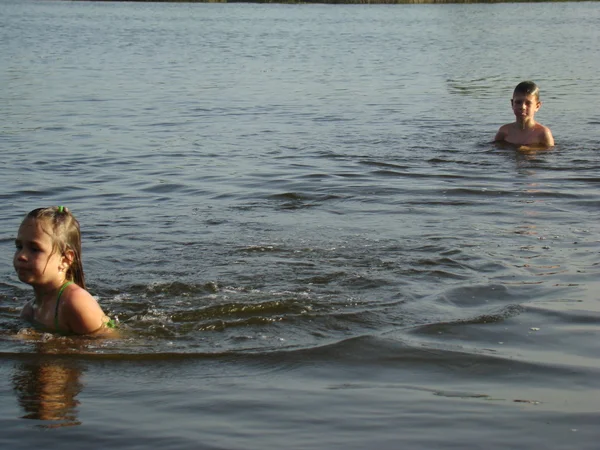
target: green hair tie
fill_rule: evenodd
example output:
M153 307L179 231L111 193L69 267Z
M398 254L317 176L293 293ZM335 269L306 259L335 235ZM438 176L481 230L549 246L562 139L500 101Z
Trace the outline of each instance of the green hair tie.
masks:
M58 206L58 213L63 213L64 211L64 206Z

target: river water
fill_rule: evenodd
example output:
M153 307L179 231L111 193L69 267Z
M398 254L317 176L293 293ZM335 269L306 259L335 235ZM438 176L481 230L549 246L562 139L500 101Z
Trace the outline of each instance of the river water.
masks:
M290 449L509 448L595 449L600 436L599 283L600 7L593 3L426 5L295 5L116 3L0 0L0 185L2 189L0 292L0 447L13 449L48 448ZM61 204L70 207L82 224L84 266L89 287L107 313L121 321L119 339L66 338L33 332L17 315L33 292L18 281L11 264L16 231L23 216L35 207ZM543 105L536 118L553 130L557 145L552 151L526 154L490 144L499 126L513 120L509 101L515 84L529 78L540 84Z

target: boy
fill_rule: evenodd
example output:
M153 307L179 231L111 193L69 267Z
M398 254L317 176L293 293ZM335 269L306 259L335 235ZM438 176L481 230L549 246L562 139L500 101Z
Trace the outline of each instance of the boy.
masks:
M542 103L539 99L539 88L533 81L525 81L518 84L514 90L511 102L512 108L516 118L516 122L503 125L498 131L495 137L495 142L504 142L517 146L519 150L532 150L547 149L554 146L554 139L549 128L542 125L534 120L534 115L540 108Z

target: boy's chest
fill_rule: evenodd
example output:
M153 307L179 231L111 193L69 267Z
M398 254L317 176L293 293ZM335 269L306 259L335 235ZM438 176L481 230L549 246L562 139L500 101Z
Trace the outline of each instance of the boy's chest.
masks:
M523 130L515 126L510 129L505 139L509 143L517 145L530 145L539 144L541 141L541 135L538 129L534 128L526 130Z

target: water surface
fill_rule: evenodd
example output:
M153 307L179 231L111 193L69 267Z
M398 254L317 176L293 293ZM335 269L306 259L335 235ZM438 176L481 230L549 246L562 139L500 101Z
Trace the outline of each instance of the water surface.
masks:
M0 368L1 376L0 443L7 448L55 447L276 448L362 449L367 448L596 448L599 397L597 336L600 324L598 246L600 84L597 47L600 11L596 3L460 5L253 5L0 1L0 124L3 268L0 274ZM24 214L35 207L62 204L71 208L82 223L84 264L89 287L107 312L121 321L121 339L60 338L34 333L17 316L32 290L18 282L11 265L16 230ZM513 120L509 100L515 84L529 78L540 84L543 106L536 118L552 129L558 146L550 152L524 154L490 144L499 126Z

